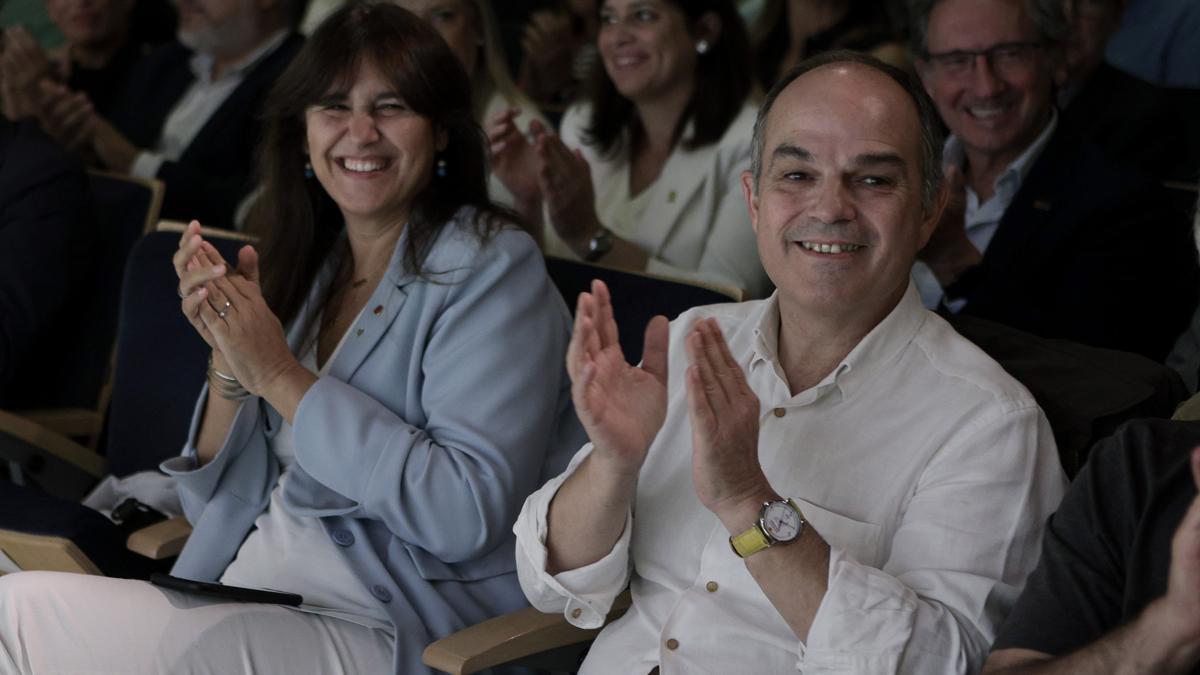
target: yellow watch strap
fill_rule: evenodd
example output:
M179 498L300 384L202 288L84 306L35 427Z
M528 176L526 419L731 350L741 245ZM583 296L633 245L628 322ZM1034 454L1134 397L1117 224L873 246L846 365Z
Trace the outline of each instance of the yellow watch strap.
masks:
M770 543L766 535L762 530L760 524L756 522L751 528L735 536L731 536L729 540L734 552L741 558L745 558L769 547Z

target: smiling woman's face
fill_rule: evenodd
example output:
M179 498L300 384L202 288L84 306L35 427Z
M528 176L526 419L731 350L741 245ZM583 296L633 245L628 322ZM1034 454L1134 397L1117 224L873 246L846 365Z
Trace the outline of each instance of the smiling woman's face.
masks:
M695 42L688 29L687 19L682 10L666 0L607 0L602 4L597 45L607 73L618 91L625 97L635 101L652 99L681 86L688 86L694 80L697 58Z
M316 178L340 209L348 227L366 226L377 229L406 223L413 198L425 187L432 176L436 153L444 143L430 120L411 110L387 78L370 61L364 61L351 87L345 91L330 91L324 99L309 107L305 115L307 149Z

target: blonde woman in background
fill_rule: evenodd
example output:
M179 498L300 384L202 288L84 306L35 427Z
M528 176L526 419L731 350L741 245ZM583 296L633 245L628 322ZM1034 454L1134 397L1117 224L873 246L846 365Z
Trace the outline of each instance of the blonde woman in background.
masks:
M544 129L550 126L538 112L536 105L517 89L508 71L501 48L498 24L489 2L485 0L395 0L396 4L410 10L430 23L442 36L462 63L472 81L472 93L477 121L483 126L511 120L523 133L528 132L531 123L537 121ZM514 195L493 173L489 179L489 193L494 202L506 206L514 206Z

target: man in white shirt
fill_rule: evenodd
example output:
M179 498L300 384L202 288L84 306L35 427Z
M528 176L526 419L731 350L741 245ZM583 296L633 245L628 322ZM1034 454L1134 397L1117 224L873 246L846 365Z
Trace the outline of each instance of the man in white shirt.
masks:
M1066 79L1064 43L1070 35L1061 0L915 0L911 3L913 44L918 74L951 134L944 149L951 203L913 272L927 307L982 317L1047 338L1066 339L1098 347L1136 352L1161 363L1195 306L1200 279L1194 257L1189 255L1187 220L1153 178L1108 157L1099 148L1083 142L1070 128L1082 113L1075 109L1064 128L1055 107L1055 91Z
M658 317L647 327L643 366L628 367L620 352L607 290L598 282L580 298L568 361L576 407L591 440L565 471L529 498L516 524L518 572L530 602L581 627L599 627L614 598L628 585L634 602L626 615L599 634L582 673L741 673L745 672L948 673L979 669L995 632L1036 561L1042 523L1059 502L1065 486L1049 427L1032 397L988 358L923 307L909 274L916 254L937 222L947 194L940 187L940 146L932 105L908 76L863 55L837 51L809 60L773 88L758 115L752 169L742 177L763 264L779 291L767 300L694 309L670 324Z

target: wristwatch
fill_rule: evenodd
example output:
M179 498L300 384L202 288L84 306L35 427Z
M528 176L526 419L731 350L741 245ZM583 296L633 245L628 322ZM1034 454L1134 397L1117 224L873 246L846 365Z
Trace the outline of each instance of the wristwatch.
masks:
M597 232L588 242L586 254L583 259L588 262L593 262L598 260L612 250L614 242L612 232L601 225Z
M766 502L762 505L758 521L749 529L737 535L731 536L729 540L733 550L739 557L744 558L777 544L787 544L799 539L806 525L803 515L795 503L790 499Z

